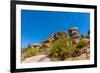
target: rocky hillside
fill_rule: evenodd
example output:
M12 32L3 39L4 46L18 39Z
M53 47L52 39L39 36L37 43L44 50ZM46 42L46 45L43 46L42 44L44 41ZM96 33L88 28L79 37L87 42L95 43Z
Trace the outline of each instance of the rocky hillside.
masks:
M60 61L75 60L89 60L90 58L90 40L89 35L89 33L87 38L87 35L79 35L78 33L78 29L74 28L71 28L69 31L69 33L65 32L57 32L53 33L45 40L40 43L42 44L34 44L29 47L27 47L24 49L22 49L22 62L29 62L29 60L32 60L34 63L35 58L37 58L36 61L40 62L40 61L44 62L42 61ZM45 55L46 57L43 56Z

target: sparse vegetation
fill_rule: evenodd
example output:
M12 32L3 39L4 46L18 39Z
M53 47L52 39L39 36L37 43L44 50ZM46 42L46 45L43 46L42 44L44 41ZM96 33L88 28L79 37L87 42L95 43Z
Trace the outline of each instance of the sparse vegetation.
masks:
M22 49L23 55L24 53L24 58L25 58L37 55L38 53L38 48L24 48L26 49Z
M87 46L89 44L85 41L81 40L80 42L76 44L76 48L82 48Z

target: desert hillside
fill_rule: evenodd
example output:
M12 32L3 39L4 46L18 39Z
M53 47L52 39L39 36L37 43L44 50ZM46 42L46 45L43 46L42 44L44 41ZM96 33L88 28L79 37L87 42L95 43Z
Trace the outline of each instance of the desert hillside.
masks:
M43 41L39 44L28 45L26 48L22 48L21 55L21 59L22 63L37 62L42 62L57 61L64 61L79 60L89 60L90 58L90 33L91 32L87 31L87 34L83 35L79 34L79 31L77 27L74 27L70 28L68 32L55 32L50 35L49 35L47 39Z

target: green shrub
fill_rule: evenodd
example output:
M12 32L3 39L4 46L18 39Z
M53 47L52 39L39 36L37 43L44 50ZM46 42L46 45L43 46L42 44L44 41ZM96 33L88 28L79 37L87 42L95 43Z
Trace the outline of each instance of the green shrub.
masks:
M22 48L21 51L23 53L25 53L26 52L28 48Z
M44 44L43 44L39 47L40 49L47 48L48 48L48 46Z
M26 50L25 48L23 55L24 53L24 58L25 58L37 55L38 53L38 48L27 48Z
M71 38L67 37L66 37L63 35L62 37L55 41L50 45L50 47L49 51L52 58L57 58L59 60L63 60L67 57L73 52L75 48L72 44L71 42L72 42Z
M82 48L88 45L89 44L85 41L81 40L80 42L76 44L76 48Z

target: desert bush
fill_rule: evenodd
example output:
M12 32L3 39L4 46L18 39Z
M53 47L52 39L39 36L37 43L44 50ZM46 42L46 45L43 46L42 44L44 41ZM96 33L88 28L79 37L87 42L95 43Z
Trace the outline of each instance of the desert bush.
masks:
M85 38L85 36L84 35L80 35L80 38Z
M40 49L47 48L48 48L48 46L44 44L43 44L39 47Z
M89 44L85 41L81 40L80 42L76 44L76 48L82 48L88 45Z
M72 44L72 42L71 38L67 37L63 35L62 37L57 40L54 41L50 46L50 47L49 51L52 58L57 58L59 60L63 60L71 54L75 48Z
M28 48L22 48L21 51L21 53L25 53L26 52Z
M90 38L90 34L89 36L87 33L86 38Z
M37 55L38 53L38 48L27 48L26 50L25 48L23 55L24 53L24 58L25 58Z

